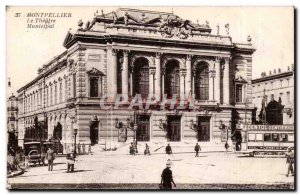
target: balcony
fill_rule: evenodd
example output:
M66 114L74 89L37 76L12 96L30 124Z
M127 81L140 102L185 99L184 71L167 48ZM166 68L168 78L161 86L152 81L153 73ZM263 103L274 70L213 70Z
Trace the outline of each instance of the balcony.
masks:
M18 111L18 107L11 107L11 106L7 108L7 111Z
M15 121L16 119L16 117L8 117L8 120L11 121Z

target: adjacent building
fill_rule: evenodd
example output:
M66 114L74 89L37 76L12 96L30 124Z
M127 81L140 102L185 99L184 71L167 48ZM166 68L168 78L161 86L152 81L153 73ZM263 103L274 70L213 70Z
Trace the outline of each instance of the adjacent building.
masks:
M220 35L218 26L214 34L208 22L204 24L199 24L183 19L172 13L122 8L110 13L95 13L95 17L84 24L80 19L76 32L68 31L63 44L67 51L52 59L38 69L38 76L18 90L19 108L19 144L39 136L34 127L37 121L43 125L43 138L48 139L52 137L59 138L66 148L74 142L74 130L78 128L77 143L96 144L109 144L113 146L126 141L131 142L134 138L139 141L150 142L164 141L173 142L203 142L218 143L226 141L226 133L219 128L220 123L230 126L235 123L232 112L247 123L251 122L252 107L246 103L252 93L252 55L255 50L252 45L250 36L245 43L235 43L229 35L229 24L225 25L227 35ZM162 109L164 95L168 99L181 99L195 97L194 106L178 107L171 108L166 104ZM139 93L144 100L155 95L155 103L148 108L136 108L128 109L129 103ZM105 99L105 106L114 105L118 93L129 97L128 102L124 103L116 109L100 107L100 99L108 93L111 98ZM133 117L137 125L136 132L129 128ZM189 100L184 103L190 105Z
M294 124L294 67L293 65L285 70L275 69L267 74L266 71L262 73L260 78L254 79L252 81L252 104L256 111L255 116L259 122L262 118L262 112L265 107L266 115L266 124Z
M18 136L18 98L12 94L8 99L7 102L7 127L8 143L12 145L13 144L14 144Z

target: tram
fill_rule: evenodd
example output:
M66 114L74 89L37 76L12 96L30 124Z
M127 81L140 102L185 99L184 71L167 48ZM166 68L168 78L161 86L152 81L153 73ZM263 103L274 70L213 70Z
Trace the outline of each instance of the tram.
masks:
M264 156L268 155L275 156L284 156L286 152L288 147L294 148L294 125L245 125L244 129L243 129L245 137L244 141L242 144L241 151L236 153L248 154L251 156Z

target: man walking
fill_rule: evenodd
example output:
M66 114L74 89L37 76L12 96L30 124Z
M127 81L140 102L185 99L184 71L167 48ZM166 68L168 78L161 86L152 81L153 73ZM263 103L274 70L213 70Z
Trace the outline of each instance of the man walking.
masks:
M81 145L82 144L78 143L77 148L77 154L81 154Z
M194 149L196 153L195 157L199 157L198 152L199 154L199 149L201 152L201 148L199 144L197 142Z
M169 143L166 147L166 154L171 155L172 153L172 149Z
M146 154L150 155L150 149L148 145L147 144L146 142L145 148L144 155L148 155Z
M48 171L53 171L53 162L55 158L55 154L51 147L49 147L47 153L46 152L46 157L48 161Z
M161 183L162 189L169 190L173 189L172 188L172 182L175 188L176 186L176 185L173 179L172 172L170 169L171 167L171 162L169 159L166 164L166 168L163 171L161 177Z
M286 155L287 159L286 163L288 164L288 169L287 174L286 176L288 177L291 171L291 175L294 176L294 170L293 166L294 162L294 154L291 148L292 147L288 147Z

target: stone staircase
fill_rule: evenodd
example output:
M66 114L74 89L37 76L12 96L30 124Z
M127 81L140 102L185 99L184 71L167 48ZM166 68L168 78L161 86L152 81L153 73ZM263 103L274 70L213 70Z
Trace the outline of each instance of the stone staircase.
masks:
M138 142L138 154L143 154L143 153L145 149L145 144L147 143L148 144L150 148L150 152L153 154L165 154L165 148L169 143L172 148L172 150L174 154L179 153L193 153L194 151L195 143L197 142L189 142L185 141L181 142L174 142L158 141L154 141L152 142ZM107 143L103 142L96 145L92 146L92 152L95 153L103 152L108 151L112 151L117 154L129 154L129 149L131 142L132 141L128 141L127 142ZM198 142L201 148L201 152L226 152L225 148L224 143L204 142Z

